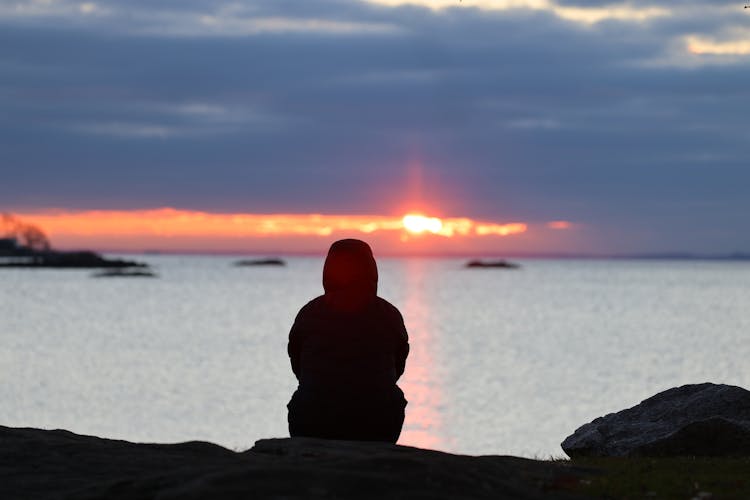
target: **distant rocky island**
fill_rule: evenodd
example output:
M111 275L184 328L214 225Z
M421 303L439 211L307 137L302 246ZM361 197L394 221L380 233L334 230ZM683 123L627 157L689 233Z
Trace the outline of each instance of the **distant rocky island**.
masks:
M244 259L234 262L234 266L241 267L266 266L285 266L286 262L279 258L261 258L259 259Z
M105 268L91 275L96 278L121 277L158 277L156 273L145 267L117 267L113 268Z
M512 269L516 269L521 268L519 264L503 260L484 261L482 260L471 260L465 264L465 268L497 268Z
M0 214L0 268L77 268L81 269L96 268L146 268L148 264L122 259L108 259L93 251L59 251L52 248L49 240L42 230L31 224L25 223L9 214Z

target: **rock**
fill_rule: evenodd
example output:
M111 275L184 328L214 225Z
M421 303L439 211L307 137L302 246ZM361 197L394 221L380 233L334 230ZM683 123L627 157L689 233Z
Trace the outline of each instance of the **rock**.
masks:
M497 268L512 269L516 269L521 268L519 264L503 260L491 261L471 260L465 264L465 267L470 268Z
M473 499L557 499L574 498L569 492L584 477L590 477L591 471L560 462L546 462L503 456L465 456L383 443L336 441L301 438L259 440L251 450L239 453L206 442L192 442L177 444L140 444L80 435L61 430L17 429L0 426L0 481L3 500L30 499L122 500L127 499L184 499L275 498L296 499L319 498L374 499L390 498Z
M259 266L284 266L287 264L282 259L276 258L267 258L265 259L256 259L240 260L235 262L234 265L238 267Z
M737 386L702 383L669 389L643 401L634 407L598 418L582 426L562 442L562 449L572 458L591 456L750 456L750 392Z
M150 278L159 277L156 273L149 269L144 267L142 268L117 268L105 269L92 274L92 277L98 278L121 277L146 277Z

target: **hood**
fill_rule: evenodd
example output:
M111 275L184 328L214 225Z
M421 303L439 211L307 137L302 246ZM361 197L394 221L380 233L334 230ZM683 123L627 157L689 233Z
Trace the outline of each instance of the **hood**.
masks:
M323 270L323 284L326 302L336 310L353 311L362 309L376 297L378 276L377 265L370 247L366 242L355 239L345 239L334 242L329 249Z

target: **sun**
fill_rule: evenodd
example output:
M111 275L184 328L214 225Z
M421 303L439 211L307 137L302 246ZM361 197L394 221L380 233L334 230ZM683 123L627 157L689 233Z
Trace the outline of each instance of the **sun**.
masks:
M408 214L403 217L402 222L404 229L409 232L415 234L421 234L427 232L435 234L439 233L443 227L443 223L439 218L433 217L429 217L419 214Z

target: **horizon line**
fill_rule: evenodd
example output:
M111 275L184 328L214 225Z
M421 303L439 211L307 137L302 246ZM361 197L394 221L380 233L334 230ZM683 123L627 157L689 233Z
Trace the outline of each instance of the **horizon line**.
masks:
M511 251L507 252L487 251L467 252L469 251L442 252L410 251L412 252L382 251L375 258L475 258L497 259L514 258L518 259L603 260L726 260L741 261L750 260L750 252L741 251L714 253L690 252L645 252L623 253L549 252L535 252ZM139 251L111 249L102 248L94 251L106 254L141 256L172 256L239 257L243 256L272 258L277 257L323 257L327 256L327 251L284 250L272 251L261 251L255 250L241 251L228 249L208 251L202 250L145 250ZM82 250L68 249L62 251L84 251Z

